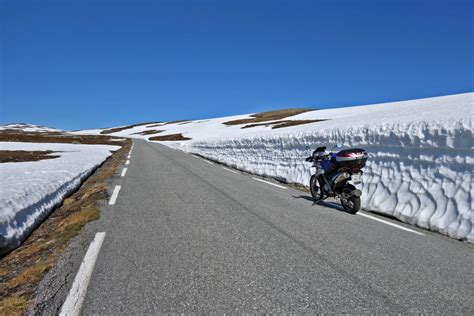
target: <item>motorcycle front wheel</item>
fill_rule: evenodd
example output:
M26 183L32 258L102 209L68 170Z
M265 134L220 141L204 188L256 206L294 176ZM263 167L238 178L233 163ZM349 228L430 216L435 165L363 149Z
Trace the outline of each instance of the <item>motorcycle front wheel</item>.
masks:
M352 214L356 214L360 209L361 203L360 197L352 196L350 198L346 199L341 198L341 203L345 211Z
M323 195L320 186L319 188L319 184L318 180L315 175L312 175L310 181L310 192L315 202L316 202L322 199L323 197Z

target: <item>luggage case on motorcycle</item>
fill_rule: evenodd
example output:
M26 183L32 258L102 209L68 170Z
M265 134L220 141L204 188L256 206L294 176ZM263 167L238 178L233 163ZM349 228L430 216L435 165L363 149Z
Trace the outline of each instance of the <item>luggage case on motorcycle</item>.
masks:
M343 167L356 167L360 169L364 167L366 163L368 156L367 152L363 149L357 148L351 148L353 149L348 149L340 151L336 154L336 160L339 165Z

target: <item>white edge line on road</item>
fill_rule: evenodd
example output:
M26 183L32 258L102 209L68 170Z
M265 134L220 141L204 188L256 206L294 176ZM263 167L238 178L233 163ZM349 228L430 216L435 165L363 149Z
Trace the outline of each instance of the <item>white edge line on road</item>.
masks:
M110 205L114 205L118 196L119 192L121 188L122 187L118 185L115 187L109 202L108 204Z
M61 308L59 315L62 316L73 316L80 315L81 308L85 298L87 289L92 273L98 255L106 234L105 232L97 232L88 249L77 273L71 288L67 297Z
M127 160L125 164L125 165L129 165L130 164L130 160Z
M235 171L225 167L222 168L224 169L233 173L239 174L238 173L240 172Z
M378 221L390 226L406 231L420 235L424 236L426 234L421 233L411 229L404 227L400 225L395 224L388 221L386 221L364 213L359 212L356 214L373 220Z
M130 159L131 158L131 154L128 154L127 159Z
M215 164L207 160L203 160L206 162L212 165L213 165Z
M269 184L273 186L275 186L283 189L287 189L288 188L283 186L267 181L263 180L258 178L252 177L252 179L262 182Z
M123 168L121 175L121 177L124 177L128 169L129 168Z
M201 158L199 156L192 154L190 155L196 158Z

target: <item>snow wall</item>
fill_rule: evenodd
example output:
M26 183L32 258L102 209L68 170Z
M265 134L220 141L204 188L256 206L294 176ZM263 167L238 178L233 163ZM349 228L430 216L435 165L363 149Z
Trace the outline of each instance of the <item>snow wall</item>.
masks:
M251 173L276 178L285 182L302 184L308 187L311 165L304 160L318 144L325 144L329 148L339 142L345 147L360 147L368 150L369 156L362 180L362 208L391 215L405 222L459 239L474 242L474 212L472 171L474 167L474 157L472 145L472 119L450 122L449 126L435 122L398 123L381 126L365 126L342 129L327 129L289 134L258 136L243 138L210 140L182 144L181 149L185 150Z
M41 193L45 195L37 198L37 201L23 208L12 216L8 212L10 216L6 219L2 217L0 221L0 255L6 254L11 250L17 248L48 216L55 207L59 206L66 197L77 189L85 178L86 178L96 169L94 167L73 177L65 183L61 184L55 189L47 187L52 192L46 193ZM10 202L7 206L8 209L16 207L16 203L20 204L27 201ZM52 188L54 185L50 185Z
M95 171L97 167L111 155L111 151L119 150L120 146L104 145L93 145L71 144L4 142L0 142L0 150L24 150L28 151L41 150L51 150L60 154L59 158L28 162L0 163L0 207L0 257L19 246L49 215L54 208L60 205L67 196L75 191L87 177Z

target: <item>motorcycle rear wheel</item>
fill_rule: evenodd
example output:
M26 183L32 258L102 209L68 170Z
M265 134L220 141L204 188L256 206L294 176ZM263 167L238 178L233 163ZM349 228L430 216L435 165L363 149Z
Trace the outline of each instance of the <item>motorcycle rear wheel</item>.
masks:
M341 203L345 211L351 214L355 214L360 210L361 202L360 197L352 196L350 198L346 199L341 199Z
M321 189L319 186L319 184L318 180L315 175L312 175L310 181L310 192L315 202L322 200L323 196Z

